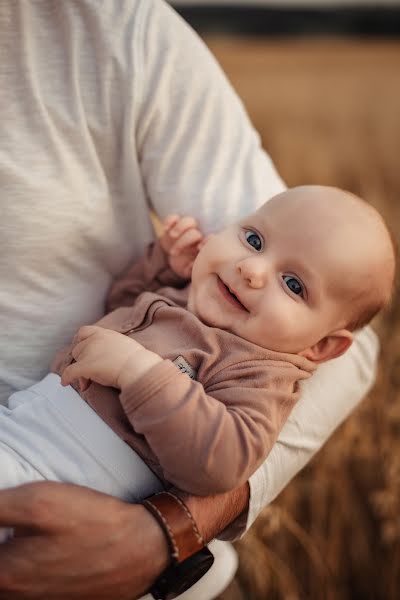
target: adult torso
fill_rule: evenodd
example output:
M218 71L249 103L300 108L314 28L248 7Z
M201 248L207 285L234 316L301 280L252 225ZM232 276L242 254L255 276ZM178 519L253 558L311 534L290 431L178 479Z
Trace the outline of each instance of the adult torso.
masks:
M2 120L0 151L1 214L0 293L0 367L1 395L4 402L9 390L28 385L44 373L56 349L70 338L71 332L82 323L94 322L103 312L104 296L112 277L133 257L137 255L152 235L134 140L135 101L128 101L135 83L134 52L126 53L125 46L135 15L134 2L127 14L114 3L104 2L103 10L92 10L92 2L19 2L4 0L0 6L0 113ZM119 40L112 35L118 25L123 34Z

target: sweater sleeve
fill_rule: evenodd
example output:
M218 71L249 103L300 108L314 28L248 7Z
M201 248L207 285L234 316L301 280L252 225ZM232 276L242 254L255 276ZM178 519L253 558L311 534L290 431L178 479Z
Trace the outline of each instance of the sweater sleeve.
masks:
M290 411L298 398L296 380L309 376L305 372L287 363L271 366L266 365L266 360L253 360L240 363L217 373L204 386L183 373L169 360L165 360L120 394L120 400L125 412L136 432L143 435L159 461L165 479L184 490L197 495L206 495L225 492L242 484L251 476L270 451Z
M148 246L142 259L136 262L131 266L114 281L111 287L106 300L106 313L123 306L130 306L143 291L152 291L154 292L163 287L170 286L181 288L185 286L188 282L177 275L174 272L169 266L166 255L158 240Z

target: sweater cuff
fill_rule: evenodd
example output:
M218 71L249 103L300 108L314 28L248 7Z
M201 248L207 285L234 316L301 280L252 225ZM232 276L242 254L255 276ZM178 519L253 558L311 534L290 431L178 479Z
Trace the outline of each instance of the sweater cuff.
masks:
M180 373L176 366L170 360L166 359L157 364L131 385L126 387L120 394L120 401L124 411L128 418L138 407L156 395L171 381L177 377Z

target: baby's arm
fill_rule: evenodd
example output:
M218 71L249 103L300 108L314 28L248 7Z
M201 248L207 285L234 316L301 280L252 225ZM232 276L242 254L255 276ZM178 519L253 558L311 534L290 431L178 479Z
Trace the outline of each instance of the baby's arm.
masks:
M156 291L164 286L183 287L190 278L193 262L203 241L203 235L198 228L196 220L190 217L180 217L171 214L164 222L164 232L160 239L149 245L142 259L136 262L114 281L110 289L106 302L106 313L122 306L130 306L143 291Z
M148 350L134 340L117 332L94 326L86 326L79 329L71 355L77 361L64 369L61 382L66 385L78 379L83 390L89 379L121 390L120 401L129 420L137 433L143 434L159 462L166 480L191 494L204 495L226 492L247 481L268 454L298 397L296 381L309 375L292 365L262 360L250 360L224 367L208 377L204 385L192 380L171 362Z
M120 395L120 402L135 431L145 436L147 442L156 456L166 479L181 489L197 495L206 495L225 492L246 482L268 454L298 397L296 381L309 375L288 364L274 365L264 360L252 360L224 368L214 375L203 385L180 372L170 360L163 360L136 382L123 388Z

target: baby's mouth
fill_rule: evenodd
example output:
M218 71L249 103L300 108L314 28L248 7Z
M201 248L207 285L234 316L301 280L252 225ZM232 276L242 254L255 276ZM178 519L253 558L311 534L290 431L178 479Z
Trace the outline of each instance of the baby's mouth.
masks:
M227 301L231 304L237 308L244 311L249 312L248 310L239 299L234 292L231 291L229 287L225 284L219 276L217 278L218 286L222 294Z

